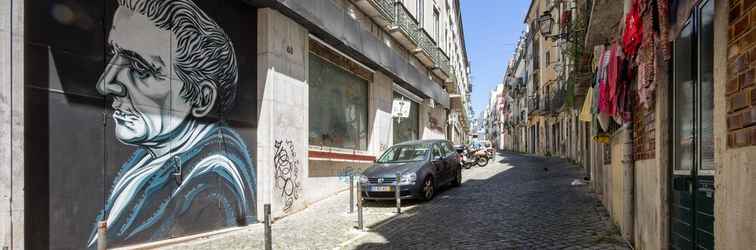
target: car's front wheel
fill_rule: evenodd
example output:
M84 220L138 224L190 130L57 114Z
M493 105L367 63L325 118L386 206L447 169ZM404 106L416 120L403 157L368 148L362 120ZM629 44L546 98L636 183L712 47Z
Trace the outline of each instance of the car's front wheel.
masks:
M421 192L421 199L424 201L428 201L432 199L435 193L435 187L433 179L431 176L427 176L424 181L423 184Z

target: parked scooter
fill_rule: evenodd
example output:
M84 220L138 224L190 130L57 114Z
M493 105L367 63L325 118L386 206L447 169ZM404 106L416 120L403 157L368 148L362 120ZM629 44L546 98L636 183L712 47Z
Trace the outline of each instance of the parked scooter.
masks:
M461 145L456 146L457 152L461 154L462 158L461 160L461 164L465 169L469 169L476 165L483 167L487 165L490 158L488 156L484 149L480 149L474 150L467 146Z

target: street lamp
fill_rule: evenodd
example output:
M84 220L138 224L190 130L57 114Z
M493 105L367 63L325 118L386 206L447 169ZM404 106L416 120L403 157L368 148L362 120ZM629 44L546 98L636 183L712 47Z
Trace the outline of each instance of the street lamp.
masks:
M551 36L552 27L554 20L551 16L550 11L544 11L543 13L537 20L539 24L540 30L540 34L541 32L542 36L547 37Z
M546 38L550 38L555 41L559 39L566 39L570 33L566 32L553 35L551 33L553 29L554 19L552 16L550 11L544 11L542 15L537 19L540 27L540 33Z

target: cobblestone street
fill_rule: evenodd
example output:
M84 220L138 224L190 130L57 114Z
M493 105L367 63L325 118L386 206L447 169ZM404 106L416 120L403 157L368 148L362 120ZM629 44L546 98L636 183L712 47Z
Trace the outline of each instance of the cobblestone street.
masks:
M611 224L603 207L588 191L588 186L570 186L571 181L581 178L580 170L561 160L533 157L507 153L497 156L496 161L483 168L477 167L463 172L465 181L460 188L443 189L430 203L407 202L400 217L394 213L393 202L367 202L365 210L367 232L361 232L353 228L356 224L356 214L348 214L348 192L344 192L316 204L301 212L282 219L273 225L274 249L505 249L509 248L548 249L625 249L625 245ZM260 249L263 245L263 229L261 225L254 225L234 232L173 246L167 249Z
M605 210L588 191L588 186L570 186L572 180L581 178L580 170L560 160L525 156L513 154L505 154L496 158L497 162L486 167L465 171L465 181L461 188L449 189L439 194L434 201L411 210L350 245L350 248L366 249L403 248L430 249L494 249L511 248L558 249L568 248L623 249L624 243L608 221Z

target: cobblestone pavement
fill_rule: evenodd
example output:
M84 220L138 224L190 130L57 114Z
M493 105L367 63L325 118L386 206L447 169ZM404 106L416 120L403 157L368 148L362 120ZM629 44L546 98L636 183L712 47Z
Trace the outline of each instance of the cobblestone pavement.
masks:
M442 190L430 203L403 202L403 214L396 216L393 202L367 202L365 210L366 233L356 230L356 214L348 214L348 191L312 205L303 211L284 218L273 224L273 249L527 249L625 249L625 245L608 219L605 210L589 192L587 186L570 186L572 180L581 178L580 170L560 160L505 153L500 155L486 167L463 171L464 184L460 187ZM263 245L263 228L260 223L237 231L164 248L177 250L196 249L261 249Z
M581 170L560 160L511 154L503 154L497 157L497 162L488 166L465 172L466 182L459 188L450 189L439 194L433 202L419 206L375 230L349 246L349 248L366 249L563 249L624 249L625 245L612 225L608 221L606 211L588 191L588 186L571 186L571 182L582 177Z

